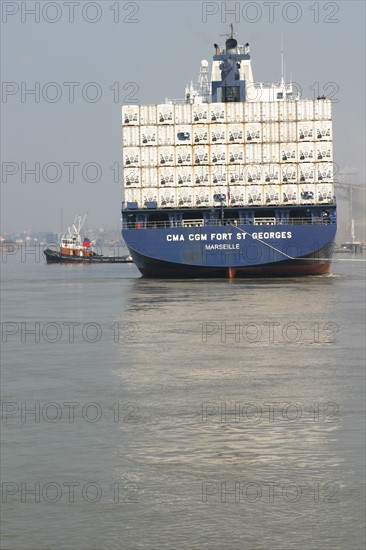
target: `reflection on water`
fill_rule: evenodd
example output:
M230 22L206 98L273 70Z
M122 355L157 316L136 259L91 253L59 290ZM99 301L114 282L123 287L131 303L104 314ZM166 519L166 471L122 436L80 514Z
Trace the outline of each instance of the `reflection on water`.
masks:
M255 548L296 549L301 548L363 548L364 492L364 424L363 263L335 263L333 276L302 279L165 281L141 279L134 265L65 269L53 266L8 264L3 286L5 299L4 321L51 322L97 323L102 329L101 338L94 345L77 335L73 344L63 338L52 344L41 339L37 345L30 338L24 343L14 334L4 346L3 398L8 402L98 403L103 413L99 422L87 422L77 407L74 422L21 421L16 414L3 424L3 468L7 481L48 482L96 482L104 489L100 501L92 504L79 497L71 504L64 495L58 502L21 502L20 495L13 495L3 506L4 548L144 548ZM109 487L121 484L119 502ZM136 487L137 502L128 501Z

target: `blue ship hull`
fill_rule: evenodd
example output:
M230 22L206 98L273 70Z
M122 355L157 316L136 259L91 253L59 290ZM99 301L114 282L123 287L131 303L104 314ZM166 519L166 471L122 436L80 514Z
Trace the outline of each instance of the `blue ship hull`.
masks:
M336 231L336 223L331 224L277 225L236 225L232 224L220 226L150 228L123 229L122 234L135 263L142 274L148 277L175 278L220 277L258 277L313 275L323 274L329 271L334 249L334 242Z

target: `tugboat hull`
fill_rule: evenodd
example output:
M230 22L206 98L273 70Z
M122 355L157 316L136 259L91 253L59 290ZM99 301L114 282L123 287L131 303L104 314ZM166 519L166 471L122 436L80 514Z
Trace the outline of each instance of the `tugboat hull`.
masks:
M46 249L44 252L46 259L47 263L81 263L85 264L96 263L133 263L133 259L128 256L103 256L94 254L87 256L72 256L64 254L54 251L50 249Z

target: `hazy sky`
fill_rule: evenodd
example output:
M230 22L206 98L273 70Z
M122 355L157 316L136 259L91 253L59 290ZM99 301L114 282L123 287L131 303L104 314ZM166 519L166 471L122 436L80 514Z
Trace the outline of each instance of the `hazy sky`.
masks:
M250 42L254 80L268 82L280 80L280 48L282 32L285 46L286 80L291 76L302 88L302 96L311 98L315 95L333 93L334 137L335 160L341 169L353 167L358 170L358 182L364 184L365 177L365 1L313 2L222 2L178 1L170 2L105 0L97 2L61 1L2 2L1 57L2 96L1 159L2 231L60 229L60 211L62 207L65 228L78 212L89 211L89 227L119 227L122 195L121 167L121 104L135 98L142 103L160 103L166 98L183 98L186 83L197 78L201 59L212 59L214 43L224 41L220 35L227 32L229 23L234 23L240 43ZM25 92L36 89L36 96ZM37 182L31 170L36 169Z

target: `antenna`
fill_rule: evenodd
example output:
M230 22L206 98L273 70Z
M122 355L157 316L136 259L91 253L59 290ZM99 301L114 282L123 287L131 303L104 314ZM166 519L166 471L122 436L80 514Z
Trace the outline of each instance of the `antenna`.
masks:
M281 82L284 83L284 55L283 38L283 33L281 33Z

